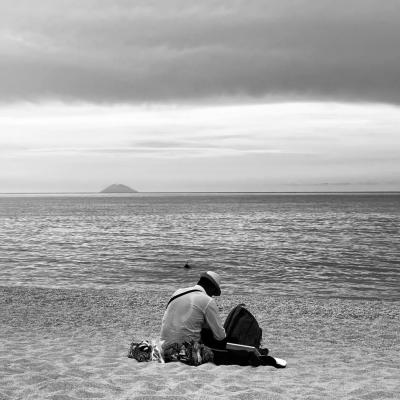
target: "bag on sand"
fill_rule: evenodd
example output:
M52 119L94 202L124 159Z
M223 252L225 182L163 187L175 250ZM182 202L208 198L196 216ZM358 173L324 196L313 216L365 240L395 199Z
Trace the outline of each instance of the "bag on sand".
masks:
M225 329L228 342L260 348L262 337L262 331L256 319L244 306L244 304L239 304L229 313L224 324Z
M128 353L128 358L133 358L140 362L149 361L151 360L151 355L152 349L150 343L147 341L143 341L139 343L132 342Z
M133 358L140 362L152 361L156 361L164 363L164 361L161 352L156 344L146 340L144 340L139 343L135 342L132 342L128 353L128 358Z

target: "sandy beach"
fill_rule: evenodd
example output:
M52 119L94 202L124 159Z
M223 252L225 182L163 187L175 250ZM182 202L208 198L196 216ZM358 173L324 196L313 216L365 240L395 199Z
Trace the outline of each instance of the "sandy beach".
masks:
M222 296L218 301L223 319L234 305L243 301L255 315L263 329L264 346L270 349L271 354L288 360L288 367L282 370L266 367L217 366L210 364L194 367L178 364L139 363L126 357L131 340L136 340L157 338L164 308L170 292L141 291L53 289L10 287L0 287L0 399L48 399L61 400L84 399L328 399L397 399L400 392L400 343L399 302L256 296Z

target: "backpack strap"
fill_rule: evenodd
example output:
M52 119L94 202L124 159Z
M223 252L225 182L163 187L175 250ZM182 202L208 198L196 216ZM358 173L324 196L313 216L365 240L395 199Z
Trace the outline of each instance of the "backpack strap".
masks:
M185 292L184 292L172 297L168 302L166 308L168 307L171 302L177 298L178 298L186 294L193 292L201 292L201 290L197 289L193 289L189 290Z

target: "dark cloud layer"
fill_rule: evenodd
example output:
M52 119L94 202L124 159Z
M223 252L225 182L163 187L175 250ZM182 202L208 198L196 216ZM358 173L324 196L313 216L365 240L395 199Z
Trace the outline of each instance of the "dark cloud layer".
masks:
M44 0L39 1L3 1L0 5L0 102L49 99L100 102L194 101L223 98L316 99L400 103L400 53L398 49L400 34L400 0L372 0L332 1L328 0L224 1L205 1L197 2L185 0L135 1L120 0L100 1L74 1Z

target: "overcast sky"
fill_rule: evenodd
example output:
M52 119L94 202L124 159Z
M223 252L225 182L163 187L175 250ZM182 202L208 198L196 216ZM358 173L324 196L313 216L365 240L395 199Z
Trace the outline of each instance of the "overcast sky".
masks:
M400 190L400 77L400 0L304 1L266 1L114 0L108 1L2 0L0 4L0 192L73 191L97 191L112 183L124 183L142 191L261 191Z

